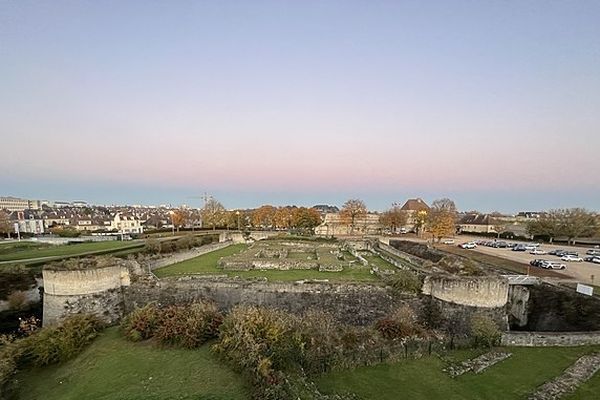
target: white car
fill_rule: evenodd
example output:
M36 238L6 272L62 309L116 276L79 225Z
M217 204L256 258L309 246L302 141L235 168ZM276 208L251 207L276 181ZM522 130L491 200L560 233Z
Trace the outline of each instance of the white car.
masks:
M471 242L466 242L468 243L463 243L458 246L464 249L473 249L477 247L477 245L475 243Z
M570 261L579 262L583 262L583 259L580 257L574 255L570 255L568 254L561 257L562 262L563 261Z
M454 239L444 239L443 238L442 243L447 245L454 244Z
M567 266L563 263L552 261L543 261L540 265L540 267L547 269L555 269L564 270L566 267Z
M548 252L538 248L534 248L529 254L536 255L546 255L547 253Z

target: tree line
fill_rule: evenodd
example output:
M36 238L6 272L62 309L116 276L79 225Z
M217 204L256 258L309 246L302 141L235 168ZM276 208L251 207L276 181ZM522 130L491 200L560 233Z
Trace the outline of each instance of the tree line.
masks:
M576 239L593 237L600 234L600 215L596 213L583 208L569 208L567 209L554 209L544 213L537 219L528 223L527 229L528 233L534 237L538 237L543 238L551 242L557 238L566 238L569 244L574 244Z

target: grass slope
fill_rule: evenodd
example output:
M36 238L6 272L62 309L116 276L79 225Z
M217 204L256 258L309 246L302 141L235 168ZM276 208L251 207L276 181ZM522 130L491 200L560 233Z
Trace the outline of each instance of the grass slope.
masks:
M237 276L244 278L252 278L265 277L270 281L294 281L304 279L328 279L332 281L363 282L372 282L377 280L378 278L370 273L370 268L358 264L345 268L343 272L322 272L315 270L299 270L277 271L273 270L265 271L258 270L248 271L225 271L216 265L218 260L223 257L239 253L247 249L247 245L241 244L237 244L185 261L155 270L154 272L159 278L164 277L191 274L203 274L207 275L216 274L225 274L232 277ZM395 268L377 256L379 266L381 262L386 263L388 268Z
M497 365L478 375L470 373L453 379L443 372L444 363L438 357L428 357L418 360L408 360L393 364L384 364L372 367L362 367L354 370L331 373L319 380L318 385L325 393L335 393L354 392L364 400L388 400L407 399L416 400L425 399L429 400L500 399L524 399L540 385L561 373L580 356L594 349L587 347L571 348L514 348L506 349L514 355ZM576 399L591 398L585 397L587 393L597 393L598 383Z
M63 245L57 245L49 247L45 246L41 247L27 247L23 248L15 247L11 249L0 253L0 261L15 261L46 257L60 257L93 254L103 253L127 249L138 248L144 246L144 242L139 242L107 241L105 242L94 242Z
M234 373L211 353L208 345L195 350L161 348L149 343L132 343L124 340L116 328L109 329L78 357L64 364L25 372L18 375L18 399L37 400L114 400L119 399L136 400L171 399L240 400L249 398L248 389L243 382L241 377Z

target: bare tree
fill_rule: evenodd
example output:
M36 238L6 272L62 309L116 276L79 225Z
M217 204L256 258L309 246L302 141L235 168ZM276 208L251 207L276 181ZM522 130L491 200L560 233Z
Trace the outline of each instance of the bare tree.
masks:
M211 197L211 198L207 200L201 212L202 216L203 224L210 226L215 230L217 226L223 225L225 222L226 211L224 206L220 202L215 199Z
M367 208L365 204L362 200L356 199L351 199L345 202L340 213L341 220L347 225L350 225L351 228L351 232L354 232L355 225L357 218L364 218L367 213Z

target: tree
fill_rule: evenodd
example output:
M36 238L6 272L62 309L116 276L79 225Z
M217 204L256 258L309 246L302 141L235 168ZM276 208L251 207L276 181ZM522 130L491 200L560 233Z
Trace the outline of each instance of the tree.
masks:
M217 226L223 226L225 223L226 210L224 206L217 200L211 197L206 202L204 206L201 211L203 225L210 226L214 231Z
M293 222L293 217L294 207L281 207L276 209L273 215L273 223L276 228L285 229L291 229Z
M10 222L9 215L5 212L1 210L0 211L0 233L6 234L8 238L9 236L10 238L10 234L13 230L12 224Z
M567 238L569 244L574 244L576 238L588 237L592 236L598 231L598 215L583 208L572 208L570 209L559 209L551 210L541 216L536 220L529 223L527 228L529 233L534 236L548 236L551 243L555 237L563 236Z
M554 239L561 234L561 221L560 210L551 210L543 214L537 219L528 223L527 227L527 231L530 235L535 236L547 236L551 244Z
M451 199L443 198L433 202L426 220L427 228L434 238L439 241L442 237L452 235L455 233L456 227L456 208L455 204Z
M575 239L585 237L592 237L596 232L598 227L597 224L597 215L594 213L582 208L572 208L561 211L562 221L561 233L568 238L568 244L575 244Z
M420 210L413 214L412 218L413 222L414 229L418 236L419 235L420 235L424 228L427 221L428 216L428 212L424 210Z
M320 213L316 209L303 207L293 209L292 220L292 224L295 228L306 231L312 231L316 227L321 224L322 221Z
M356 199L351 199L345 202L340 212L340 216L343 223L350 226L352 232L354 232L355 224L357 219L366 217L367 211L366 205L362 200Z
M274 218L275 218L276 208L270 205L264 205L256 209L252 213L252 223L254 227L261 228L265 229L274 227L275 223Z
M388 228L393 232L394 232L399 228L407 224L408 218L407 213L401 209L401 207L397 205L393 205L390 209L381 214L380 218L380 222L383 227Z
M506 231L507 227L506 222L502 220L497 216L494 216L494 214L491 214L490 224L493 228L494 232L496 232L497 236L497 238L500 238L500 235Z
M175 227L177 231L178 233L181 226L182 227L186 225L188 220L188 216L186 210L182 209L178 209L178 210L173 211L171 215L172 223Z

